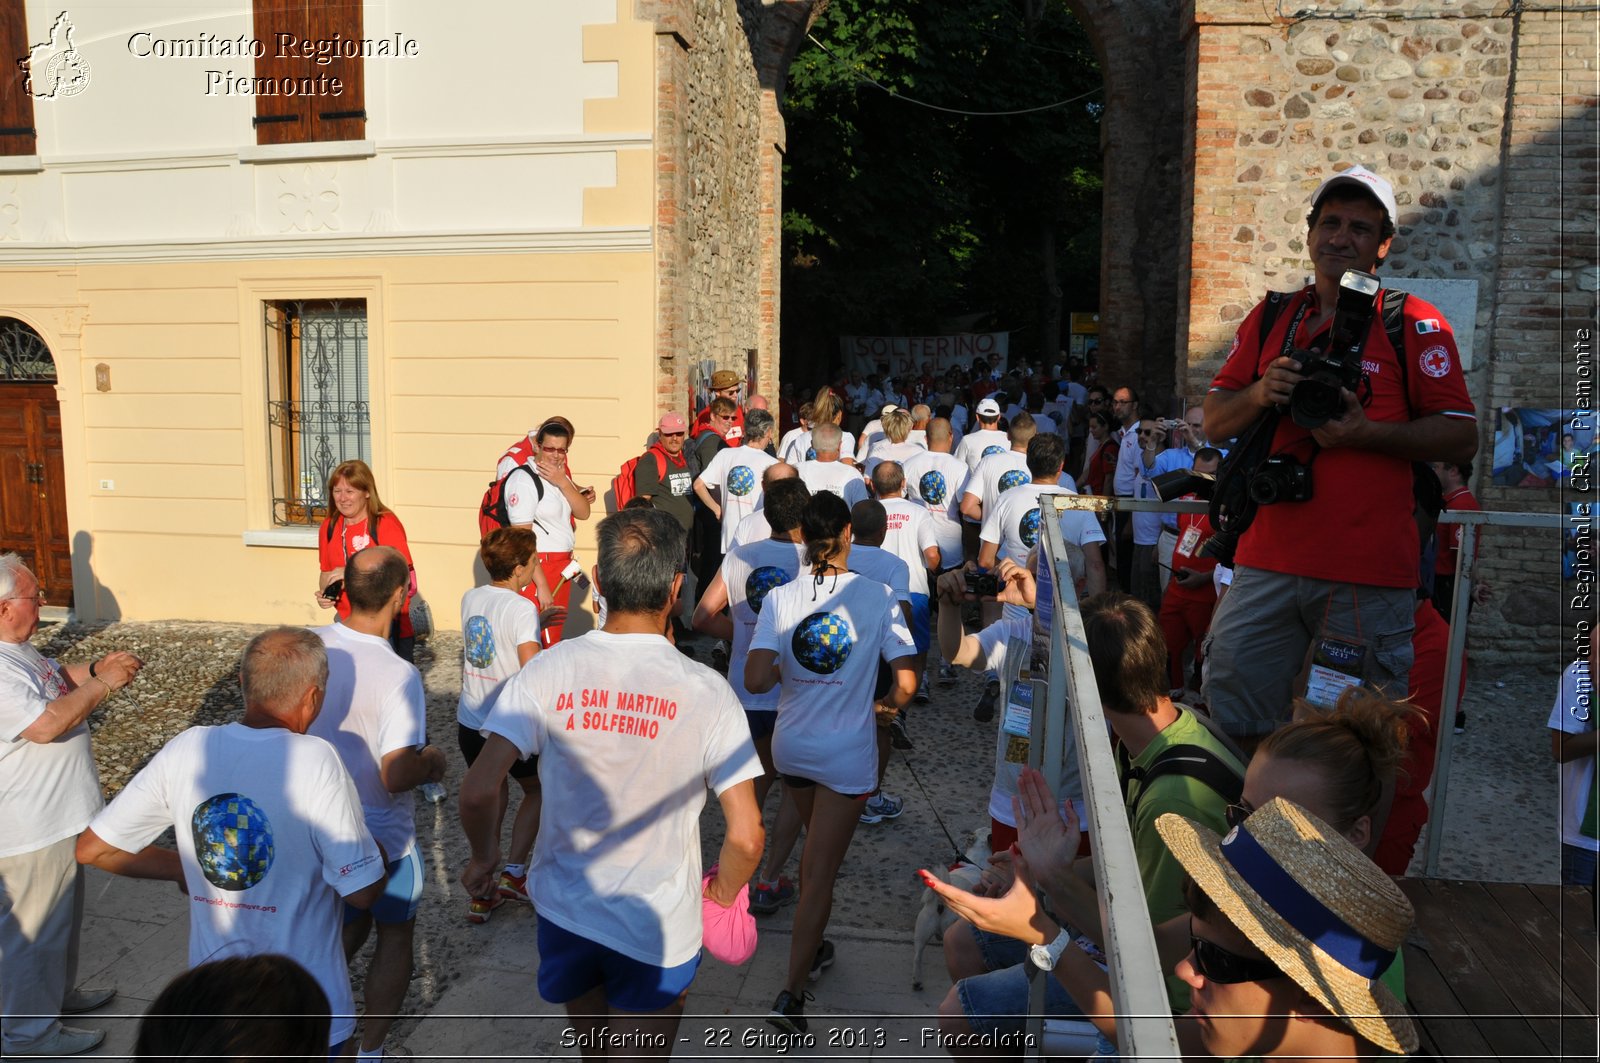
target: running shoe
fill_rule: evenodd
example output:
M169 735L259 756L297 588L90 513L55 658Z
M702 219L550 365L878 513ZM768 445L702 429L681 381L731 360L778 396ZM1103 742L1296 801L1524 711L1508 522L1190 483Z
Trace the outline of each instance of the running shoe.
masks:
M885 820L899 817L903 811L903 800L883 791L881 791L868 799L860 816L860 822L864 824L875 824Z
M1456 714L1453 729L1455 735L1463 734L1466 729L1467 719L1465 711L1458 711Z
M987 682L983 693L973 710L973 720L984 724L993 720L997 703L999 698L1000 686L997 679L992 679Z
M957 680L957 676L953 668L948 664L940 664L937 677L939 683L945 685L954 684Z
M767 883L759 881L751 888L750 895L749 909L752 913L765 915L777 912L780 907L793 903L796 898L796 888L793 881L781 875L776 883Z
M785 1034L802 1035L807 1032L807 1021L804 1015L804 1003L814 1000L812 994L803 991L798 998L785 989L779 993L766 1020Z
M466 918L469 923L481 925L487 923L493 910L506 902L505 898L498 894L487 898L472 898L469 903L469 910Z
M503 871L499 879L497 892L500 897L509 900L525 903L532 903L526 887L527 881L526 873L521 877L511 875Z
M925 705L931 703L931 696L926 689L925 685L920 685L912 700L914 704Z
M832 940L824 939L819 946L815 955L808 977L809 982L817 980L824 969L833 965L835 958L835 948ZM810 995L806 993L806 998L810 1000Z
M889 727L893 748L903 750L909 750L915 747L908 733L906 719L906 715L903 711L891 720Z

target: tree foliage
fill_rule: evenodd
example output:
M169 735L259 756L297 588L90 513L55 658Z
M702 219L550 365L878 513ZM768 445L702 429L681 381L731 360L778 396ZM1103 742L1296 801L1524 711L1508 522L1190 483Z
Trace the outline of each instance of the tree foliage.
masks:
M787 133L783 228L783 329L788 371L809 379L815 360L832 360L834 337L842 333L928 333L957 318L984 315L981 327L1011 329L1017 350L1053 352L1057 344L1042 338L1063 310L1098 308L1101 74L1087 35L1062 0L833 0L811 32L825 47L807 43L790 67L784 104ZM1074 98L1077 102L1029 113L984 116L951 112L1020 111Z

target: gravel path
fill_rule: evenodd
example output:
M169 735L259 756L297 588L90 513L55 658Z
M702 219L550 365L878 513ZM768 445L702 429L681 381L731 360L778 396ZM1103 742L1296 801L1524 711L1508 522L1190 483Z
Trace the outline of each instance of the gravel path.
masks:
M916 708L909 718L916 749L894 755L886 788L906 799L906 813L900 819L860 828L837 885L833 923L840 927L910 934L921 888L912 878L915 868L951 860L952 838L962 846L985 823L994 724L978 725L969 716L981 683L967 672L956 686L932 688L934 704ZM1554 881L1554 792L1545 721L1556 686L1556 673L1546 668L1474 670L1466 706L1472 726L1457 740L1443 874L1488 879ZM120 649L135 653L148 663L134 684L101 707L89 720L105 795L111 798L166 740L188 727L236 720L243 709L236 678L240 650L261 627L174 622L46 626L34 639L42 652L71 663ZM464 767L454 741L461 654L460 634L442 633L417 648L417 663L425 678L431 737L450 754L449 799L441 805L416 804L419 843L428 857L429 882L416 923L418 968L403 1010L410 1015L424 1014L452 982L462 977L494 925L473 928L464 921L466 896L455 879L468 854L456 820L454 801ZM701 821L708 864L719 843L723 824L713 799ZM792 907L762 923L788 930ZM398 1044L417 1020L404 1020L396 1028Z

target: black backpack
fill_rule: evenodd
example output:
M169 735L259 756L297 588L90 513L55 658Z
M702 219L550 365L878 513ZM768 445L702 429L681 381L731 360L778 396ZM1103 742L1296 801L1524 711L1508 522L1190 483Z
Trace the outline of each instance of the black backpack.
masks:
M1137 810L1154 781L1166 775L1177 775L1197 779L1222 797L1227 805L1237 804L1242 796L1243 776L1213 751L1203 746L1181 743L1164 752L1149 767L1132 768L1125 747L1118 746L1119 779L1125 803L1131 782L1139 782L1140 791L1130 810L1130 819L1137 819Z

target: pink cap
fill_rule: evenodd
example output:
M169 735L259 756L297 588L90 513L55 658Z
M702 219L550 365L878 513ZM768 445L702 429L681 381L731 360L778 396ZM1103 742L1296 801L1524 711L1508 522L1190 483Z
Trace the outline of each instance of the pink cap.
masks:
M687 423L681 415L674 411L663 416L658 423L658 430L662 433L675 433L687 431Z

